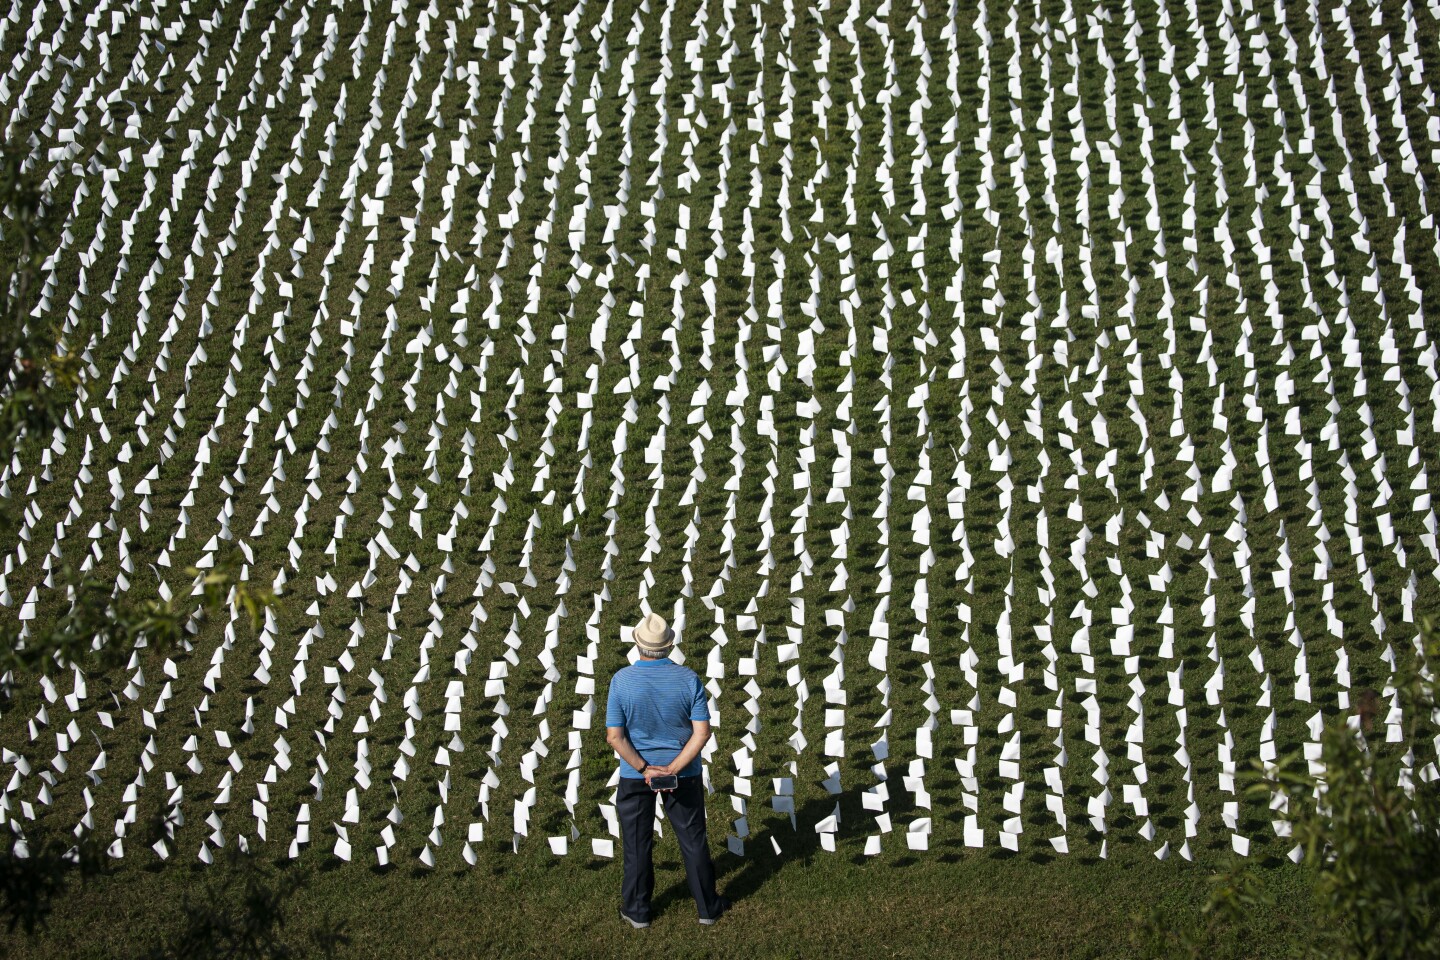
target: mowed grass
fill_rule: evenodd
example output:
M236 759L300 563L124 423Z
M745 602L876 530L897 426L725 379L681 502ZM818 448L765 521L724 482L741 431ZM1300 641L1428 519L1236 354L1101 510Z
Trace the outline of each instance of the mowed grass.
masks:
M716 857L719 886L736 904L718 925L699 926L675 843L669 836L657 843L655 918L649 930L633 930L616 916L621 876L619 861L523 856L485 861L470 870L369 869L352 865L315 870L286 906L282 940L303 944L303 931L330 918L343 921L346 957L870 957L1125 957L1142 955L1130 944L1136 917L1158 905L1178 916L1195 916L1212 874L1202 867L1142 860L1098 868L1086 857L1045 864L1012 855L906 855L869 858L822 853L805 857ZM173 936L185 921L185 897L202 900L228 867L176 864L162 869L125 867L68 895L47 932L28 939L13 935L3 941L15 958L133 957ZM1286 956L1313 922L1303 869L1286 864L1258 873L1276 906L1255 913L1251 922L1216 939L1208 956Z

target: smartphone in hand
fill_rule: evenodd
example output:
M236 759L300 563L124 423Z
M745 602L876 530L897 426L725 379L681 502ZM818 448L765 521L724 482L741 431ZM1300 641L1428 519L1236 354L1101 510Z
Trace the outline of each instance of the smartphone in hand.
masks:
M671 774L669 775L657 776L649 779L648 783L652 791L671 791L678 788L678 774Z

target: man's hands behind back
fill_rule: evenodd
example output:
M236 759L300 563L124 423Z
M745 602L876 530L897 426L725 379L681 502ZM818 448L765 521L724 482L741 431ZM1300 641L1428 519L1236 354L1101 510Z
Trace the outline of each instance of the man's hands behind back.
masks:
M674 771L667 765L650 764L644 770L642 774L648 786L654 777L671 775Z

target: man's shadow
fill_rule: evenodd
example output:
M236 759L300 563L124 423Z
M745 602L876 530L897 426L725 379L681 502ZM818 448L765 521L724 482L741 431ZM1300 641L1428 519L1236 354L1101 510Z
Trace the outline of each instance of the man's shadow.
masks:
M814 824L834 811L835 799L818 798L796 808L796 821L802 828L792 831L787 820L776 820L777 829L753 832L745 840L745 856L737 856L726 849L717 854L713 853L715 845L713 832L710 837L717 889L721 895L737 904L754 893L789 866L805 867L811 864L816 854L835 855L822 850L820 835L804 824ZM651 908L657 915L670 907L693 903L678 849L664 861L656 861L657 880L660 871L679 872L681 878L656 893ZM782 851L777 856L771 842L772 835Z

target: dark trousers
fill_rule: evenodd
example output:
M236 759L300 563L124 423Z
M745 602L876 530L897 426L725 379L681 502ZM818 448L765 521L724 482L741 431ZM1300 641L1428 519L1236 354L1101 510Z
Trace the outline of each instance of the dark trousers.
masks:
M654 886L652 855L657 793L651 790L644 780L621 777L618 784L617 813L622 838L623 862L622 909L632 919L643 922L651 920L651 902ZM708 849L702 776L679 777L677 790L657 794L663 797L666 815L680 846L690 889L701 919L719 917L720 899L716 891L714 866Z

